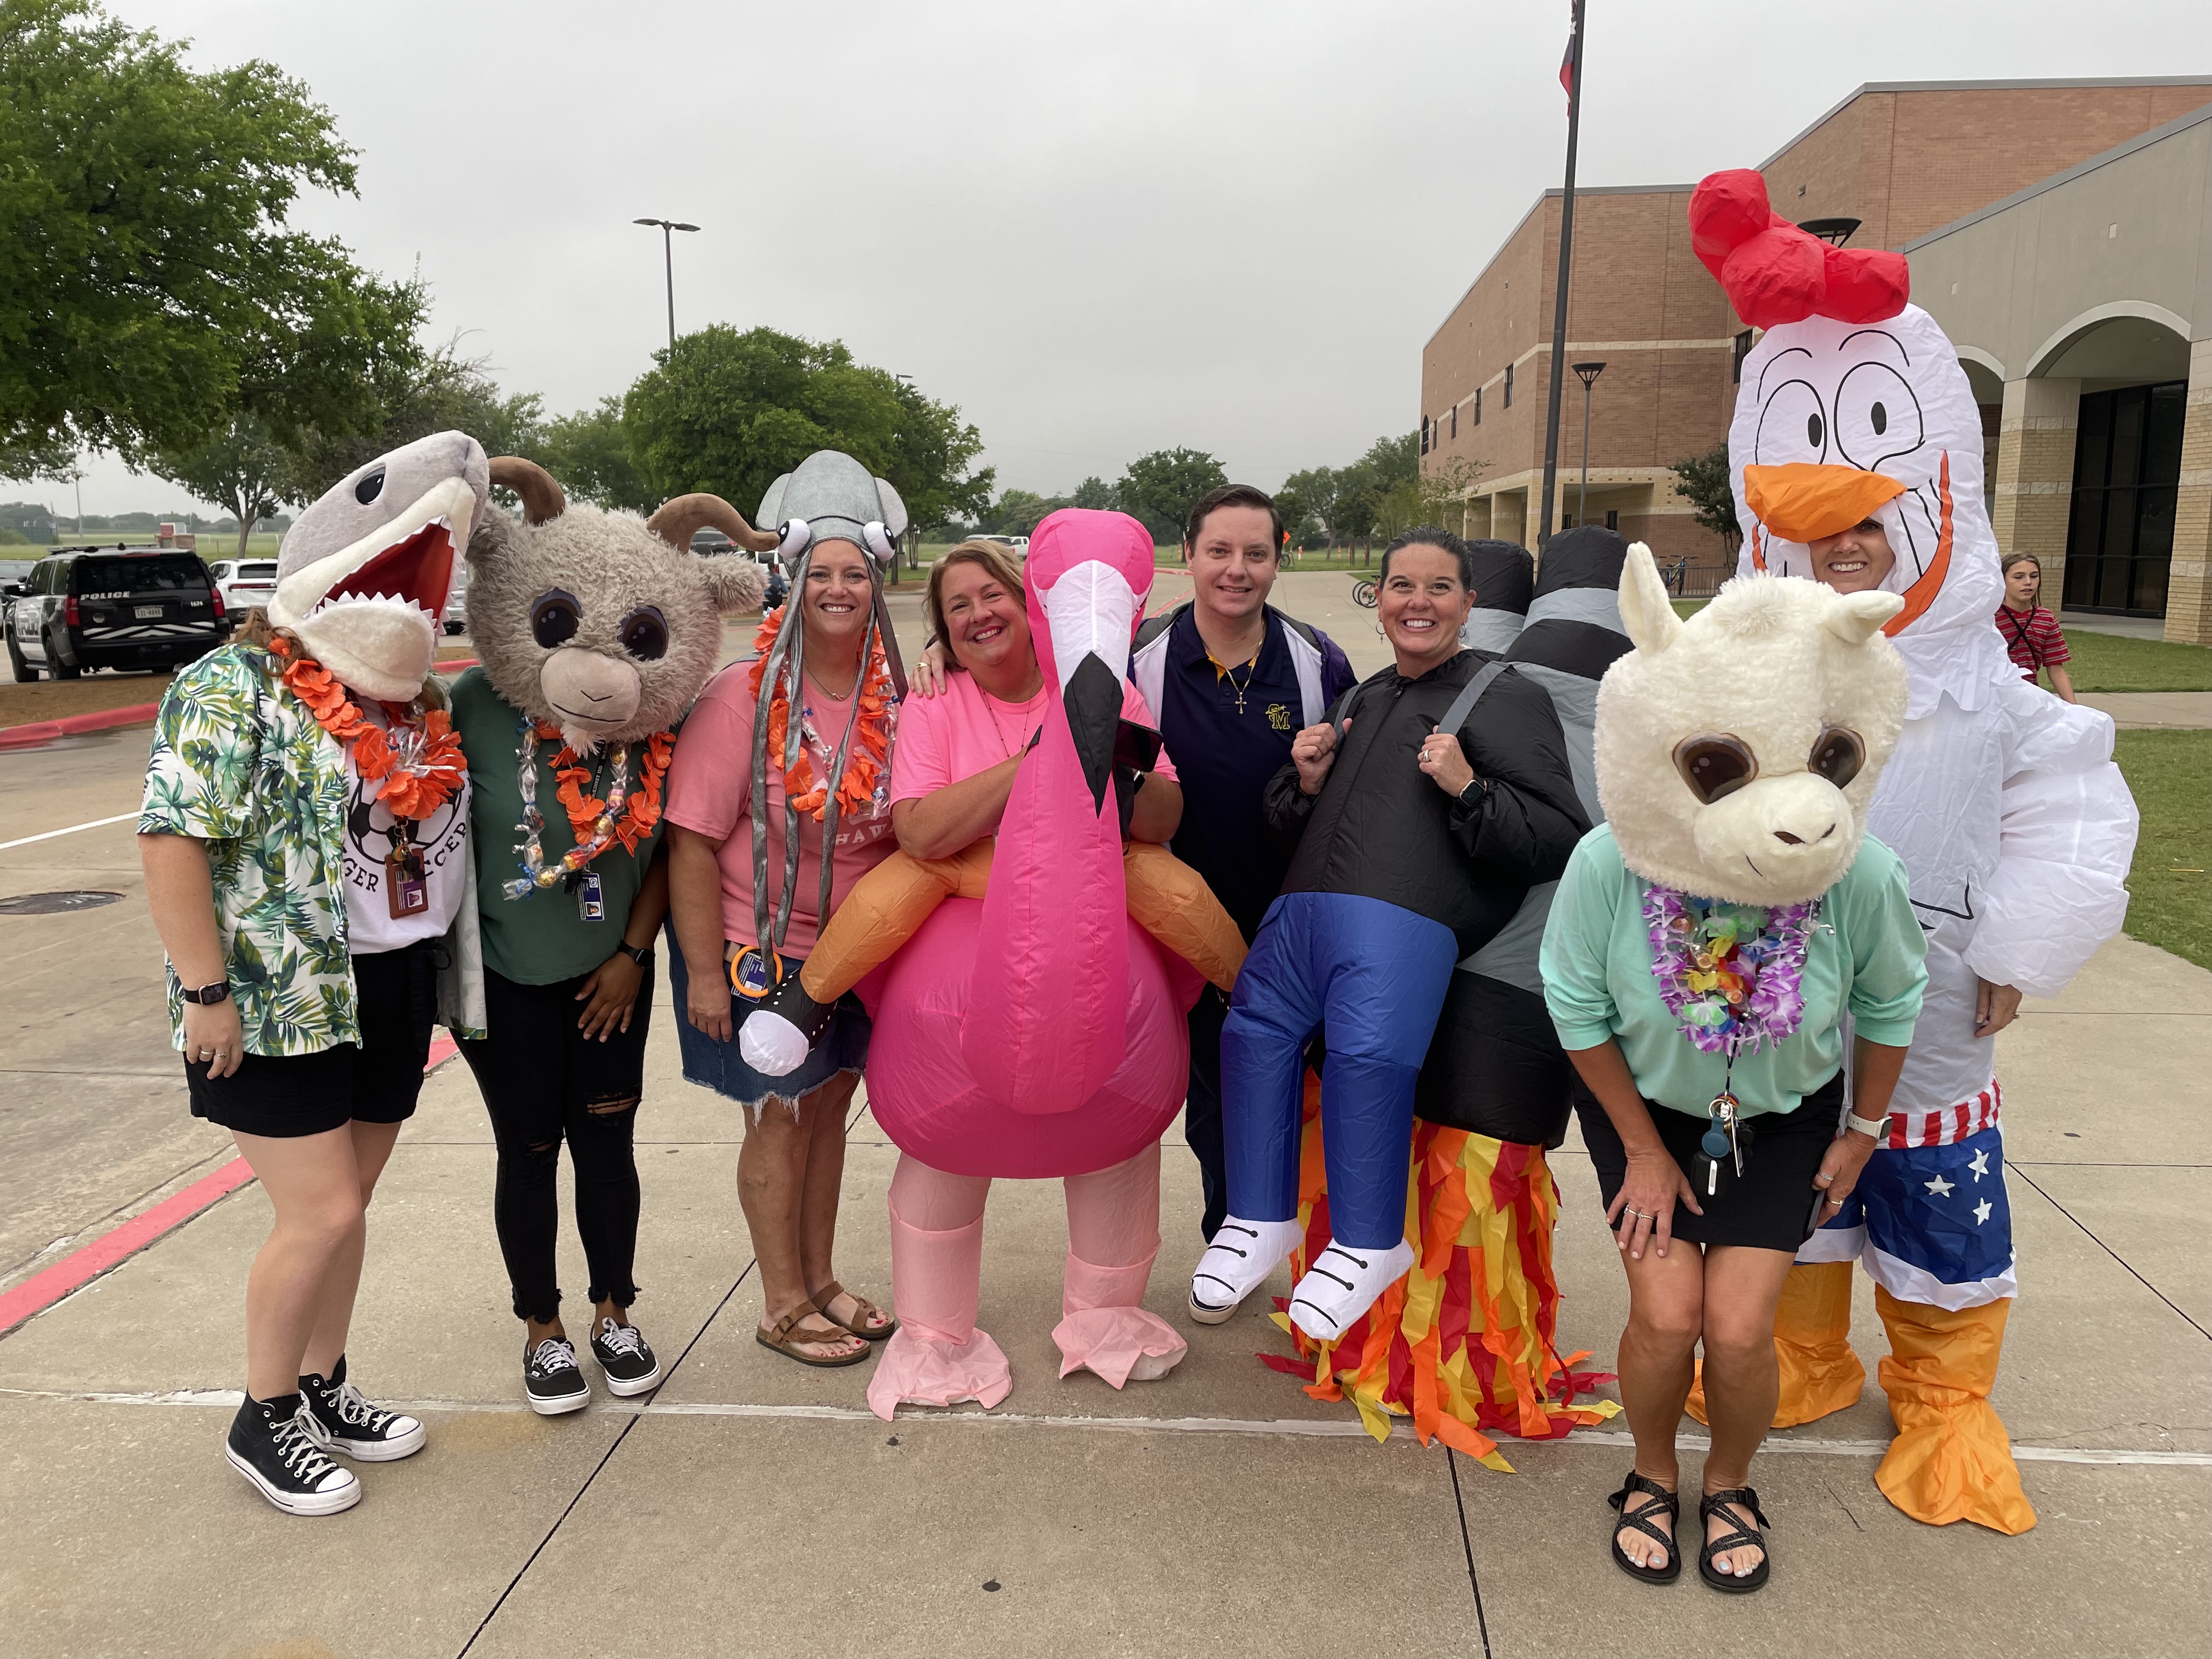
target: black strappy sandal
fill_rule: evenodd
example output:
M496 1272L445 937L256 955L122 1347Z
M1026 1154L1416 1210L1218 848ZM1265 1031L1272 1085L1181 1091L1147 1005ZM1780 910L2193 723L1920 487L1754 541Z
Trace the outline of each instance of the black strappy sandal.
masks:
M1732 1529L1702 1547L1699 1561L1699 1575L1710 1588L1728 1594L1747 1594L1764 1587L1770 1577L1771 1551L1762 1532L1747 1529L1737 1523L1734 1515L1723 1512L1720 1516ZM1747 1510L1760 1529L1772 1525L1760 1509L1755 1491L1747 1486L1704 1495L1699 1503L1700 1525L1730 1505ZM1747 1546L1758 1547L1762 1552L1761 1560L1750 1574L1741 1577L1722 1572L1713 1565L1717 1554Z
M1632 1469L1621 1489L1607 1498L1608 1504L1620 1514L1609 1534L1611 1556L1618 1566L1633 1578L1653 1584L1670 1584L1679 1577L1682 1560L1674 1534L1680 1514L1679 1496ZM1666 1565L1657 1568L1638 1565L1620 1547L1620 1534L1624 1528L1633 1529L1667 1547ZM1625 1507L1631 1495L1641 1493L1662 1499L1658 1505L1646 1504L1632 1513ZM1663 1509L1668 1518L1668 1528L1663 1532L1651 1517Z

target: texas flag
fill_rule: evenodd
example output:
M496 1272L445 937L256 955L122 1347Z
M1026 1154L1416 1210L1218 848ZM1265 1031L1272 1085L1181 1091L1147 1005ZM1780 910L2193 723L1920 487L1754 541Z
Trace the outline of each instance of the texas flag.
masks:
M1560 66L1559 77L1563 88L1571 99L1574 96L1579 46L1581 5L1577 3L1571 7L1570 33Z

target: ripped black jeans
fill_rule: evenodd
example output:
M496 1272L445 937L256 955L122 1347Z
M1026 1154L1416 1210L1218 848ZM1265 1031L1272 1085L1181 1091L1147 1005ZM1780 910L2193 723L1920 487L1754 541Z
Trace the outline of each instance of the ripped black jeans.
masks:
M638 1297L633 1276L641 1201L633 1140L654 983L653 967L646 967L628 1031L586 1039L576 1026L584 1005L575 998L588 975L544 985L524 985L485 969L487 1038L459 1042L487 1107L498 1152L494 1218L519 1317L550 1323L562 1301L555 1255L558 1224L557 1178L561 1146L566 1141L573 1166L575 1221L591 1276L590 1299L629 1307Z

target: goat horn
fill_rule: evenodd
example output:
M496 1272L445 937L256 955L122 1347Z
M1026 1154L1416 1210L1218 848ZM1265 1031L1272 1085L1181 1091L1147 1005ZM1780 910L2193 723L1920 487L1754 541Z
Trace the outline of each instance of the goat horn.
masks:
M565 495L559 483L541 465L517 456L489 457L489 484L512 490L523 501L526 522L533 526L561 514L565 509Z
M723 532L737 544L755 552L773 552L781 545L775 533L756 530L737 509L719 495L709 493L692 493L671 499L656 510L647 522L649 530L680 550L689 550L692 537L698 530L710 527Z

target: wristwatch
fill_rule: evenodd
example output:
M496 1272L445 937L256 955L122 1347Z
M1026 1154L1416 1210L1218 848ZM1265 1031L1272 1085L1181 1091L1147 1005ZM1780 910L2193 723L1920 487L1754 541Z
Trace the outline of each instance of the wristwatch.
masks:
M1487 781L1477 773L1455 797L1460 805L1473 806L1481 795L1487 795L1489 787Z
M1853 1112L1846 1116L1846 1130L1866 1134L1880 1144L1887 1136L1889 1119L1887 1115L1875 1119L1863 1118Z
M230 992L227 981L219 981L198 988L180 988L180 996L185 1002L204 1006L221 1003L228 998Z
M623 942L617 948L620 952L628 957L641 968L649 966L653 960L654 950L651 945L641 947L633 947Z

